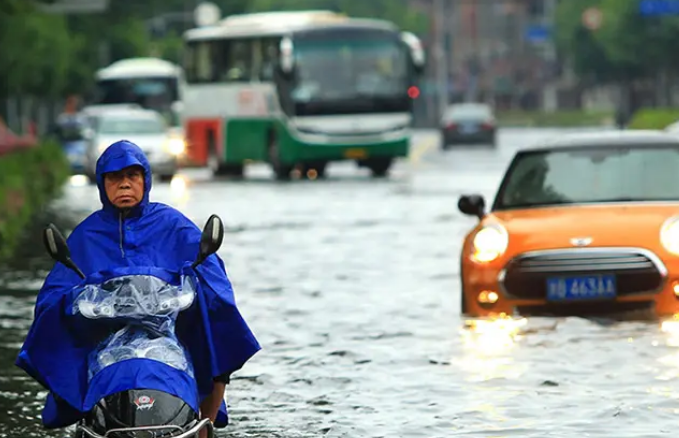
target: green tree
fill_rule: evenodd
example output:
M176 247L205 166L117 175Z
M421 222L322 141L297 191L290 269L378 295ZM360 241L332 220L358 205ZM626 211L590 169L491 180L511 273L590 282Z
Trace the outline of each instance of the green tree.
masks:
M639 11L639 0L601 0L601 9L603 17L602 27L594 34L597 41L601 43L607 56L614 62L626 65L642 65L649 74L659 69L666 69L671 66L675 58L676 42L679 37L679 18L674 16L652 17L643 16Z
M611 82L621 80L632 80L644 77L652 77L660 71L679 70L679 61L674 54L679 36L679 16L645 17L639 11L639 0L567 0L559 3L556 18L556 33L558 48L572 60L576 73L582 77L589 78L602 82ZM594 6L601 11L602 21L599 29L589 30L582 23L582 15L585 10Z
M12 0L2 3L0 10L0 80L4 86L0 91L1 97L21 93L40 95L57 95L66 82L71 61L71 38L65 19L59 16L45 14L36 10L34 3L24 0Z
M643 73L643 63L632 57L615 56L617 48L611 48L611 41L605 36L601 37L601 32L605 32L605 27L610 27L616 19L615 12L605 10L601 28L595 30L591 30L584 26L582 19L583 13L588 8L595 7L603 9L605 0L568 0L559 3L556 14L556 43L559 51L570 60L575 73L583 79L601 83L605 83L637 77ZM621 3L627 0L617 0Z

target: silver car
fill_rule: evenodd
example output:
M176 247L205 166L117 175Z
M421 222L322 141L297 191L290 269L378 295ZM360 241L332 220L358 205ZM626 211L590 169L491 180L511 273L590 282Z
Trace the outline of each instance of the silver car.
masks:
M168 181L172 179L178 168L178 159L185 151L185 144L182 138L176 135L168 127L164 118L156 111L141 109L131 109L123 110L118 109L110 111L104 111L92 116L93 137L87 151L87 174L93 184L96 180L96 161L106 148L113 143L125 139L137 144L145 153L149 161L153 174L158 176L161 181Z

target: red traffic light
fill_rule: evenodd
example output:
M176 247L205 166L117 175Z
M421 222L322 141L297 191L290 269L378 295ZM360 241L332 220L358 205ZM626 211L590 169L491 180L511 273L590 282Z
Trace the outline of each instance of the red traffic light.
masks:
M408 95L411 99L415 99L420 96L420 91L418 87L414 86L410 86L408 90Z

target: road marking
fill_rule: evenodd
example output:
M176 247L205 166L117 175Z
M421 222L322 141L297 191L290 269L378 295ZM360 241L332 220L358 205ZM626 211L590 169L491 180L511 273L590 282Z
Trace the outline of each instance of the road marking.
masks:
M420 162L423 156L431 149L438 144L439 140L438 136L434 135L426 140L425 140L418 143L412 150L409 158L410 158L411 163L415 164Z

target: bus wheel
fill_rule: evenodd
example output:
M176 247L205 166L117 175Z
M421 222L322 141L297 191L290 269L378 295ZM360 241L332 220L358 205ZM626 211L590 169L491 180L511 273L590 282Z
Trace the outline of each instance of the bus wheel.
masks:
M221 166L220 170L220 174L227 176L238 178L242 178L244 175L244 165L240 164L230 164Z
M370 159L364 165L371 170L373 177L386 177L393 162L392 158L376 158Z
M279 143L275 135L270 136L268 151L268 157L276 178L278 180L290 180L290 175L293 169L292 165L281 163L280 158L280 150Z

